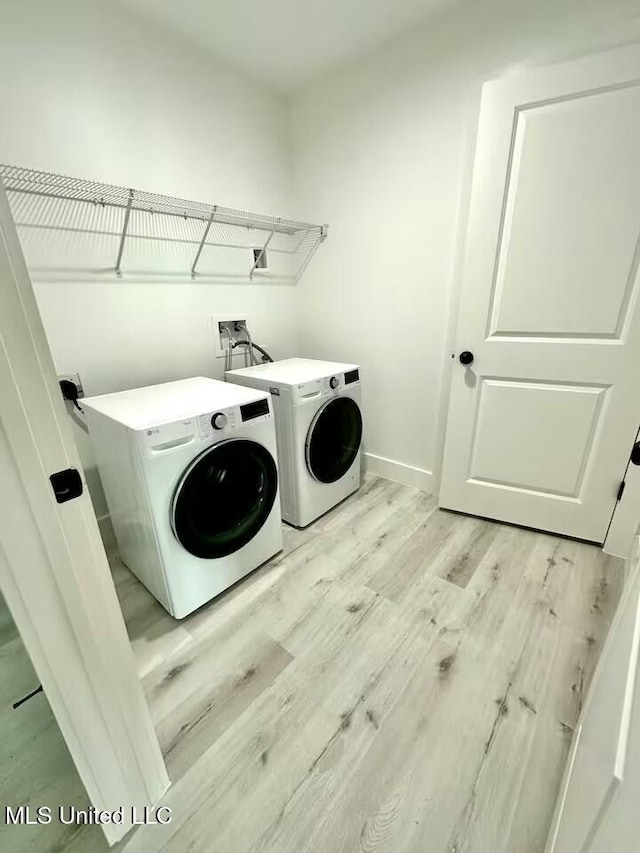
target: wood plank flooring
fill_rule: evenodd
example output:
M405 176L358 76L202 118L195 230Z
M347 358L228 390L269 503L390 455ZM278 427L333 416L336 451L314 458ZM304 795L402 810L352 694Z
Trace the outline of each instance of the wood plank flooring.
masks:
M39 680L4 599L0 595L0 810L0 850L12 853L66 851L98 853L109 850L100 827L64 825L53 819L52 824L7 825L4 812L5 806L29 805L35 821L35 810L40 806L49 806L55 815L59 806L64 806L66 815L70 806L80 809L88 809L90 802L44 692L40 692L15 710L11 705L39 686Z
M202 851L221 853L352 853L535 853L542 852L572 732L622 588L623 567L593 546L439 511L432 496L370 476L359 493L303 532L285 527L285 552L221 597L182 622L173 621L115 557L112 567L134 651L173 784L163 802L174 810L170 826L138 828L120 847L130 853Z

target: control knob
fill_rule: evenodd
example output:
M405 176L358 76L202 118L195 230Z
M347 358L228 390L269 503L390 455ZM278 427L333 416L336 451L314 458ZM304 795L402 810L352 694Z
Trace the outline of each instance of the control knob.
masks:
M220 412L213 415L211 419L211 423L214 429L219 430L224 429L226 426L228 421L227 416L223 413Z
M333 376L334 377L331 377L329 382L330 388L335 390L338 386L339 385L339 381L337 377Z

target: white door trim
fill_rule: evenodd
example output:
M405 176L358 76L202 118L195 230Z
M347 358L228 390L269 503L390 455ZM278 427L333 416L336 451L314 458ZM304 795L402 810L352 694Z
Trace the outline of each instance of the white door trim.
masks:
M3 489L3 507L0 517L0 585L93 806L100 809L126 808L124 825L103 825L104 834L112 845L131 828L130 808L155 805L170 784L134 661L80 462L57 386L54 368L6 196L0 185L0 479ZM85 491L79 499L57 504L48 478L51 473L71 467L81 472Z
M636 538L631 557L625 561L625 587L598 661L574 734L570 751L559 792L544 853L555 853L562 824L566 819L565 807L569 796L576 793L582 798L585 786L594 780L574 777L577 753L581 743L583 727L590 713L600 687L600 683L607 668L619 663L618 658L612 659L612 650L628 609L633 607L634 627L629 646L624 649L624 690L619 710L619 727L616 731L618 737L610 784L596 813L583 813L586 819L591 821L586 837L580 848L580 853L588 853L595 838L625 779L625 764L627 760L629 732L633 722L632 715L637 712L634 708L634 695L638 672L638 653L640 646L639 590L640 570L640 539Z

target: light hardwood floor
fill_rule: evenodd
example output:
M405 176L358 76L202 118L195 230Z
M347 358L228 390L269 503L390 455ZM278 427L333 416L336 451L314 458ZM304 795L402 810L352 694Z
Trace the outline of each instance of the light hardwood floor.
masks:
M0 597L0 850L12 853L48 853L52 851L100 851L108 849L99 827L74 827L53 821L49 824L7 825L4 811L6 806L16 807L22 804L30 806L35 820L35 809L40 806L50 806L53 812L60 806L85 809L91 804L44 693L38 693L15 710L12 705L39 686L39 680L4 599Z
M572 732L621 590L622 566L594 546L439 511L432 496L377 478L367 478L360 492L304 532L285 527L285 552L214 602L181 622L173 621L115 557L112 566L133 647L173 784L164 801L174 812L170 826L138 828L121 847L130 853L166 851L364 853L536 853L543 848Z

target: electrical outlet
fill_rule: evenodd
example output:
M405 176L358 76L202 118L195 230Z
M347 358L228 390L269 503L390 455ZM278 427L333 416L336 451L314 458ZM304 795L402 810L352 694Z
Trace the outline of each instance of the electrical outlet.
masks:
M78 398L84 397L84 392L83 388L79 374L65 374L63 375L58 375L57 378L59 382L63 380L67 380L73 382L76 386L78 390Z
M237 338L242 338L243 334L241 330L236 332L235 327L245 327L250 326L248 315L239 313L232 313L221 315L212 315L211 320L214 342L215 358L225 358L228 350L229 334L230 333ZM240 356L244 353L244 348L237 348L233 353Z

